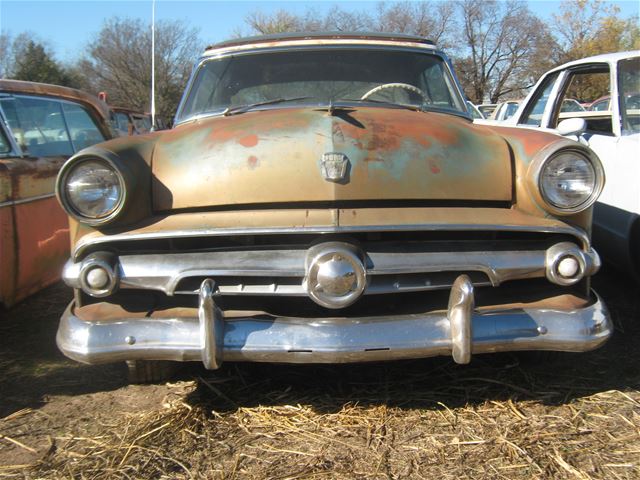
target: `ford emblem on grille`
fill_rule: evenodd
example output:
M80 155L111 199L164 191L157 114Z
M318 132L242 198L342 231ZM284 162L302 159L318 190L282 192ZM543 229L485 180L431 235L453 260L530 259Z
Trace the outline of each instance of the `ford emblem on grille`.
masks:
M350 166L348 157L344 153L331 152L323 154L321 162L321 171L324 179L328 181L341 183L348 181L349 166Z

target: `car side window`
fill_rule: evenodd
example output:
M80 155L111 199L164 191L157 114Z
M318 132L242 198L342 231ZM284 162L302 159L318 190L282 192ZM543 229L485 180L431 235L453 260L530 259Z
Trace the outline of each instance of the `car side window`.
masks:
M620 101L620 109L622 116L622 134L627 135L640 132L640 57L622 60L618 64L618 78Z
M434 106L446 108L464 108L457 104L456 100L451 94L452 85L449 77L441 64L434 64L428 66L423 72L420 81L421 90L427 93L429 97L428 102Z
M3 130L0 130L0 154L5 155L3 154L7 154L11 152L11 146Z
M612 120L612 114L609 101L605 105L605 109L599 110L593 110L588 106L595 105L601 109L603 100L608 100L610 93L610 70L607 64L597 64L570 71L565 81L553 116L552 127L556 127L560 121L570 118L585 118L588 132L606 135L613 135Z
M588 107L589 112L590 111L603 111L610 110L609 104L611 99L607 98L606 99L600 100L595 102Z
M74 151L64 124L62 106L60 101L23 96L1 98L0 102L8 124L17 142L26 154L33 157L50 156L71 156Z
M63 102L63 108L64 116L71 140L73 144L75 151L77 151L105 140L105 138L88 112L79 104Z
M127 135L130 133L129 130L129 118L127 114L122 112L118 112L115 114L117 129L124 134Z
M516 112L520 104L516 103L508 103L505 109L504 120L506 120L512 117Z
M528 102L528 106L518 123L521 124L540 127L542 119L549 97L559 73L560 72L555 72L555 73L548 75L543 82L538 88L532 99Z

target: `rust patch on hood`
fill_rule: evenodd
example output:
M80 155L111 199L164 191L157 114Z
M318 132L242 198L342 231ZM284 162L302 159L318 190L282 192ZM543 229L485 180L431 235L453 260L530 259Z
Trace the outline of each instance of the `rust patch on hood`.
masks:
M246 136L239 139L238 142L241 145L248 148L253 147L257 145L259 140L257 135L253 134Z
M489 129L479 128L466 120L452 115L389 108L364 107L329 116L311 108L287 108L249 112L234 116L209 118L178 127L157 141L153 160L154 186L154 209L159 212L174 209L212 207L242 204L279 203L349 200L413 200L510 201L512 194L512 162L508 146L502 137ZM327 182L322 175L322 155L329 152L342 153L349 158L349 175L344 182Z

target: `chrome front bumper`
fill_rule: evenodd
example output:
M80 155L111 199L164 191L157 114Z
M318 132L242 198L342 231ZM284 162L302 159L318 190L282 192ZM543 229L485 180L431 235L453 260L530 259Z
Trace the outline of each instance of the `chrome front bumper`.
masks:
M62 318L57 336L57 345L65 355L75 360L91 364L127 360L143 360L202 361L207 368L216 369L225 361L247 361L297 363L341 363L416 358L450 354L457 363L469 363L472 354L504 351L531 350L588 351L600 346L612 335L613 327L606 307L596 294L594 302L584 308L567 310L543 308L527 308L477 311L474 307L473 286L466 275L460 275L452 286L448 310L415 315L349 318L325 318L321 319L258 317L225 319L223 313L214 303L214 282L208 279L203 282L199 294L198 316L191 318L126 318L88 322L74 316L74 304L69 305Z

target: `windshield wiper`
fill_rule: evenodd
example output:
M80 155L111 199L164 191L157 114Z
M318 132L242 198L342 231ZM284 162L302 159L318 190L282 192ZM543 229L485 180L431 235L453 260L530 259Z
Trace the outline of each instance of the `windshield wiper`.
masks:
M262 106L296 101L305 99L312 98L311 96L300 96L302 97L284 98L279 98L251 104L238 106L234 107L229 107L223 111L223 116L227 116L239 114L249 111L254 108Z
M406 104L370 99L343 99L343 101L348 102L365 103L370 102L396 108L402 108L418 112L433 112L453 115L468 119L471 117L465 112L424 104L420 106L411 104Z

